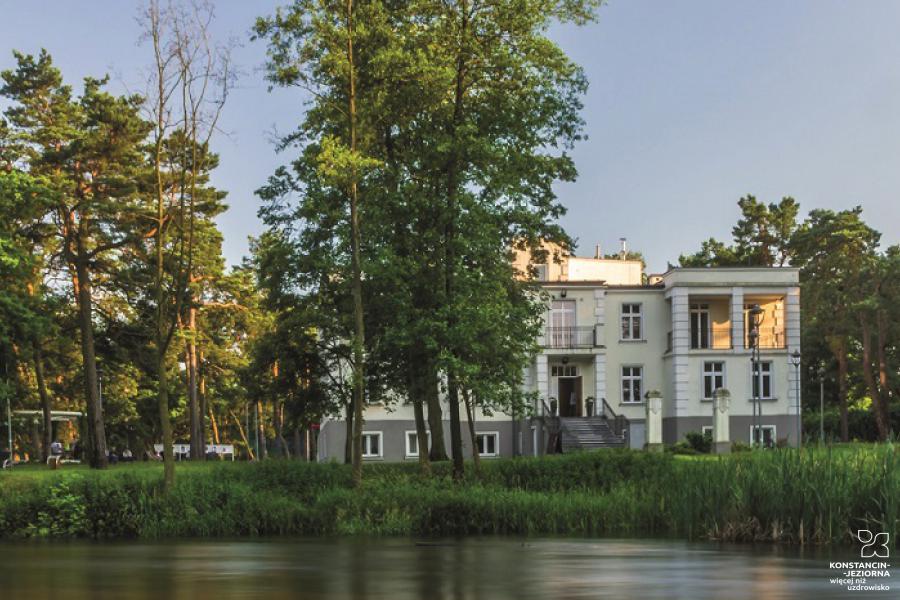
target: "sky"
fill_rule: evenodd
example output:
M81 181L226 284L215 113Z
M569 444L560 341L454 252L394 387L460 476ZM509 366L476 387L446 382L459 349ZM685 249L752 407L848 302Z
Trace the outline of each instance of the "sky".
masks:
M584 100L585 139L572 152L580 174L576 182L557 185L559 199L569 210L560 222L579 243L578 254L591 255L597 243L607 252L617 251L620 237L626 237L630 249L644 252L650 272L661 271L711 236L727 240L739 214L736 201L748 193L768 203L789 195L797 199L804 214L812 208L842 209L862 205L867 222L883 233L883 244L900 243L900 35L900 1L795 0L742 2L717 0L611 0L600 10L598 21L583 27L555 26L549 33L585 71L591 86ZM228 262L239 263L248 250L248 237L261 233L255 191L288 156L275 153L273 132L290 130L302 117L303 99L297 90L268 90L261 68L266 56L264 44L248 40L254 17L269 14L286 0L219 0L214 32L221 38L233 36L242 42L233 57L243 73L220 121L224 133L213 142L222 159L213 183L228 192L229 211L220 217ZM0 0L0 70L13 67L12 49L34 53L46 47L69 82L79 86L83 76L110 73L112 90L140 92L151 60L150 48L137 42L141 32L136 19L141 2L126 0Z

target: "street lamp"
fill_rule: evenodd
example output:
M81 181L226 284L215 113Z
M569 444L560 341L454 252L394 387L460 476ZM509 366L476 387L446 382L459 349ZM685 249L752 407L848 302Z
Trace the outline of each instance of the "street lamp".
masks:
M761 448L763 444L763 437L761 428L762 424L762 408L760 398L760 383L759 379L760 375L759 369L760 335L759 329L762 316L764 312L759 304L753 304L748 312L750 319L750 331L748 336L751 349L751 360L753 381L752 385L753 399L753 434L750 439L754 440L758 435L758 443Z
M790 354L790 362L795 367L796 383L797 420L797 445L799 449L802 445L802 416L801 418L802 409L800 385L800 369L802 357L799 349L795 349L793 353Z
M824 433L824 379L826 371L825 362L820 362L818 370L818 375L820 386L820 445L824 443L825 438Z

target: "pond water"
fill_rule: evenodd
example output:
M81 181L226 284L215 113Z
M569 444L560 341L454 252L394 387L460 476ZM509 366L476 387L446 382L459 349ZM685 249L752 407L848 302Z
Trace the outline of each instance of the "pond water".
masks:
M470 538L458 540L434 540L334 538L330 539L89 543L34 543L0 544L0 599L11 600L151 599L155 600L264 598L341 599L573 599L589 598L692 599L795 598L898 597L899 577L869 577L869 584L891 586L891 591L848 592L846 587L829 582L842 574L830 568L830 561L860 561L853 549L831 554L793 548L700 544L653 540Z

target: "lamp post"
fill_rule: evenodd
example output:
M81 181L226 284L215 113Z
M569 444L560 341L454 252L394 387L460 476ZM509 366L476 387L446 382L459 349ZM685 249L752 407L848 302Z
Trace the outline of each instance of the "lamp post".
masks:
M818 370L818 375L820 386L820 444L824 444L825 437L824 434L824 383L825 371L826 371L824 362L820 362Z
M5 370L5 380L2 389L6 398L7 435L9 456L8 457L10 468L13 464L13 439L11 415L11 396L9 393L9 384L8 363L4 364Z
M758 436L758 446L763 447L763 437L761 428L762 424L762 408L760 398L760 394L759 351L760 336L759 329L762 315L764 311L758 304L753 304L749 310L750 324L751 328L748 336L751 348L751 361L753 404L753 431L751 437L751 441L756 441Z
M8 459L10 467L14 464L13 455L13 439L11 415L11 400L7 390L6 398L7 402L6 410L7 414L8 449L9 453Z
M96 368L98 388L98 402L102 407L102 394L103 390L102 381L103 371L101 365L97 363Z
M790 362L795 367L796 385L797 419L797 445L799 449L802 445L802 407L801 398L800 375L800 369L802 357L799 349L795 349L794 351L790 356Z

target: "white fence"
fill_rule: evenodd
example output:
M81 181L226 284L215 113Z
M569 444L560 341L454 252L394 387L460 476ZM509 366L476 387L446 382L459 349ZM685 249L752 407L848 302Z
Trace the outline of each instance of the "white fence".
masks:
M230 444L209 444L204 447L207 454L213 452L219 456L229 458L233 461L235 457L234 445ZM190 444L173 444L173 451L177 460L190 458ZM154 444L154 451L158 454L162 454L163 448L163 444Z

